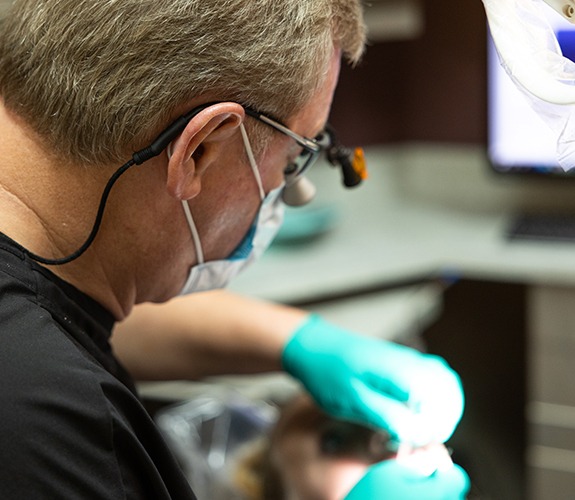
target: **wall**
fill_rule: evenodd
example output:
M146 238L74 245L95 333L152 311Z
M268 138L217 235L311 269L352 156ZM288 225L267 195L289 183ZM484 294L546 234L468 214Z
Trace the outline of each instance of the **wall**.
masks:
M481 0L458 2L451 0L423 0L425 27L422 35L412 40L375 43L369 47L362 63L354 69L343 68L340 83L336 95L331 120L345 143L364 145L408 140L468 143L483 143L485 139L485 62L486 20Z

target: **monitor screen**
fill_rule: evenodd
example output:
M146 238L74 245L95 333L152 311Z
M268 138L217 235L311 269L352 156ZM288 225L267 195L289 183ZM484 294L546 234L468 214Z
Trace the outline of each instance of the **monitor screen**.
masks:
M500 63L499 58L491 38L488 36L487 72L488 104L487 122L488 126L488 139L487 150L490 163L497 172L506 173L536 174L557 177L575 177L575 170L565 173L558 163L556 157L556 138L547 124L531 108L526 98L516 87ZM556 34L564 56L575 61L575 25L570 24L550 8L544 8Z

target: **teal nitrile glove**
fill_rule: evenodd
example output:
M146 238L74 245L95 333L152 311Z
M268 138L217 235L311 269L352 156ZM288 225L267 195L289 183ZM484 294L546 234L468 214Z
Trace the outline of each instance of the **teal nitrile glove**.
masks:
M318 404L327 412L335 417L386 430L392 438L418 447L433 443L443 443L451 436L462 415L464 403L463 392L459 378L442 358L421 353L413 349L383 340L354 334L325 322L318 315L311 315L296 331L284 348L282 362L285 370L301 382Z
M471 484L465 471L455 464L447 469L440 469L428 476L423 475L393 460L386 460L370 467L364 476L347 495L344 500L368 500L372 499L399 500L464 500Z

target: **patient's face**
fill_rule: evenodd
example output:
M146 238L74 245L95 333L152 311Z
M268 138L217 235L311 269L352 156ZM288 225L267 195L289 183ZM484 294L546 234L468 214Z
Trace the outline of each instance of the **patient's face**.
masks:
M280 477L286 500L340 500L353 487L365 473L369 465L396 456L386 449L387 436L380 432L375 432L354 424L333 420L321 412L309 398L303 396L298 398L284 410L272 437L271 448L271 462Z
M405 466L426 475L433 473L436 469L449 468L452 464L448 451L443 444L431 444L421 448L413 449L403 443L395 453L388 449L388 437L385 433L373 431L362 426L340 421L327 416L306 396L300 396L283 409L279 420L270 438L267 471L264 498L282 498L286 500L341 500L363 476L370 465L388 459L395 459Z

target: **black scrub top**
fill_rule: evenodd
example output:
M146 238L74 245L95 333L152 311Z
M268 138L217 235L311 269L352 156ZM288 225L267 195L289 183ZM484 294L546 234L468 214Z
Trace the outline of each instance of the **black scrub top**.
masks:
M155 425L139 399L132 380L114 357L109 342L114 320L110 313L93 300L27 257L16 243L0 233L0 498L4 500L40 499L107 499L195 499L194 494Z

